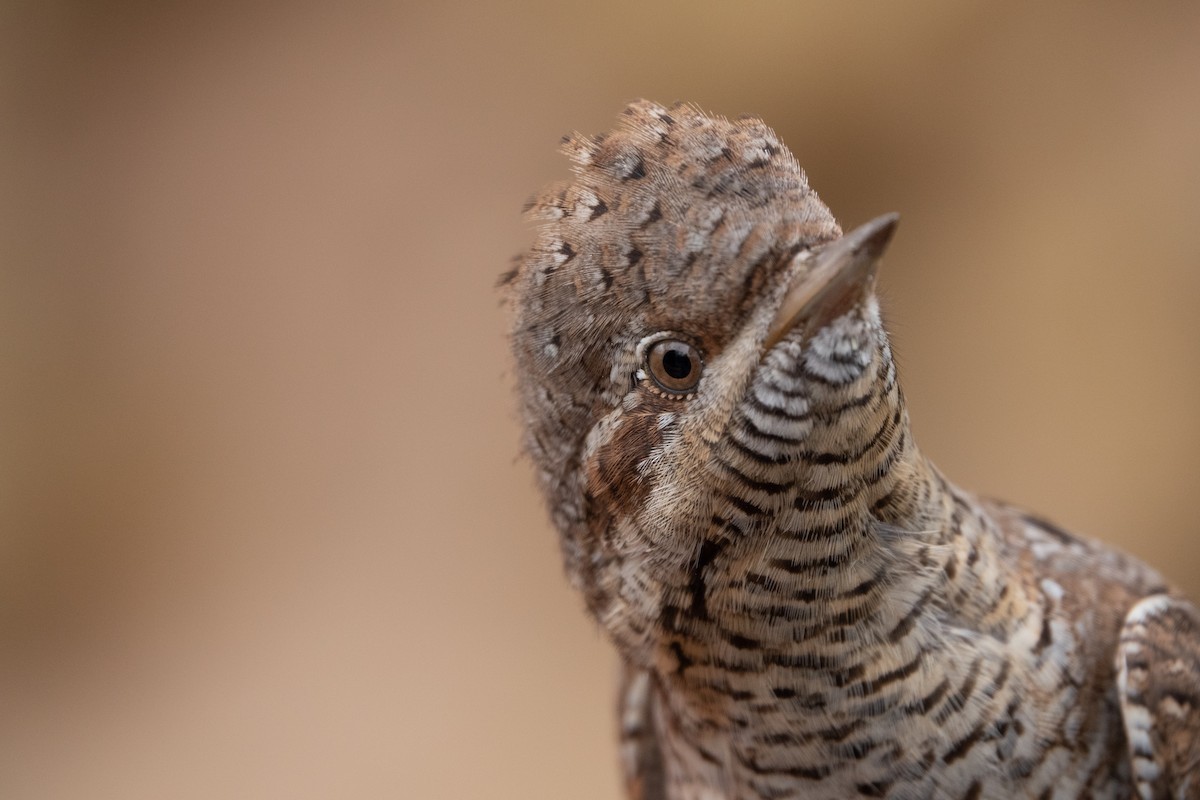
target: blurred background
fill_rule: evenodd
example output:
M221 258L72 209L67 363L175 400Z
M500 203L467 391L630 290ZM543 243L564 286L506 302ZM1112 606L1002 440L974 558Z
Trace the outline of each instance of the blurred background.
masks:
M759 113L795 151L815 187L847 228L892 209L904 216L881 277L918 441L957 483L1022 503L1152 561L1194 596L1200 596L1200 413L1200 4L747 2L733 3L122 3L10 0L0 11L0 798L617 798L612 697L615 657L561 576L556 542L519 451L504 312L492 284L531 236L518 210L534 189L568 172L555 147L564 132L606 130L629 99L689 100L720 114Z

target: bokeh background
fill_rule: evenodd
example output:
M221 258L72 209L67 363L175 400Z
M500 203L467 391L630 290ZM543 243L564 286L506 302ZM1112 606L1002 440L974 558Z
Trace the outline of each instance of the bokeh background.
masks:
M568 170L555 146L566 131L604 131L629 99L690 100L721 114L758 113L780 132L845 226L897 209L904 217L881 278L919 442L962 485L1018 501L1151 560L1194 596L1200 596L1200 413L1200 4L771 2L563 3L130 3L40 0L0 6L0 798L617 798L612 712L614 655L561 577L556 543L519 452L504 313L492 283L530 236L517 211L528 194Z

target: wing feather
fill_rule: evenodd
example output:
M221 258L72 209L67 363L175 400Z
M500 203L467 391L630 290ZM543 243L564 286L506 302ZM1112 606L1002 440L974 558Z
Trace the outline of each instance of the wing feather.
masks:
M1127 614L1120 639L1116 662L1121 707L1137 794L1143 800L1156 800L1160 798L1200 798L1200 616L1192 603L1160 593L1141 600Z

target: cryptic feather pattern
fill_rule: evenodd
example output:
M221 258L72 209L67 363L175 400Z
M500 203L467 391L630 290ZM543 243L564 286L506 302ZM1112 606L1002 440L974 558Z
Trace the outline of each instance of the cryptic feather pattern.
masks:
M1146 566L1007 505L982 500L953 486L922 456L913 441L887 335L869 286L850 309L812 330L799 325L770 349L762 345L786 288L808 268L803 256L842 235L791 154L759 119L728 121L681 104L668 109L642 100L628 108L612 134L564 140L577 177L542 193L529 208L540 224L534 245L506 278L515 312L513 339L527 447L562 541L566 571L626 660L621 709L622 751L630 794L639 798L1060 797L1195 796L1200 653L1195 611ZM657 389L644 370L646 347L662 335L686 341L703 355L703 375L694 392L679 397Z

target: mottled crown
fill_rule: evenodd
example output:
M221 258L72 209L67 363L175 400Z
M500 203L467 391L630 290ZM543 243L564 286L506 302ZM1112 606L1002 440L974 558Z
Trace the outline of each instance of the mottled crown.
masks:
M799 249L837 238L841 233L831 213L810 188L803 170L771 129L758 118L724 119L680 103L669 108L640 100L626 108L613 132L595 136L565 137L562 150L574 161L575 180L547 188L529 204L529 215L540 223L534 244L504 281L511 285L516 318L513 337L528 433L527 445L547 479L558 480L569 472L583 436L605 406L614 406L629 387L628 365L613 361L617 341L660 330L687 330L709 355L716 353Z

